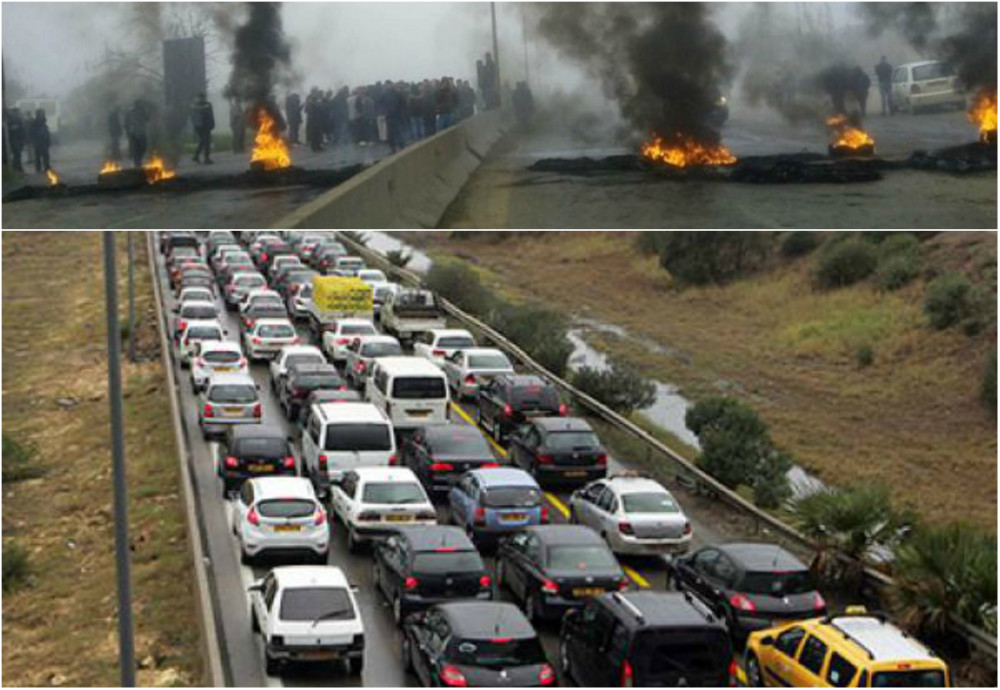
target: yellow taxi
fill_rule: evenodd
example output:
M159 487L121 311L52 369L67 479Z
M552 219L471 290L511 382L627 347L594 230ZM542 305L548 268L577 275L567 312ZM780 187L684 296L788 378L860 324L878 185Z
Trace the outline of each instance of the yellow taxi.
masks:
M752 633L747 642L744 663L747 684L751 686L804 687L945 687L951 686L948 666L923 645L890 623L881 615L870 615L861 607L849 607L845 615L792 622Z

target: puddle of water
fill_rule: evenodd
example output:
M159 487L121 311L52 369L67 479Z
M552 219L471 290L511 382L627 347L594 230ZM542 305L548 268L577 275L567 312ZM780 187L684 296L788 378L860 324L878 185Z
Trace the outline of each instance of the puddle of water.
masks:
M412 259L406 268L419 273L426 273L432 265L431 259L425 254L393 236L383 231L372 231L365 234L369 235L368 244L370 248L383 254L396 250L404 250L412 254Z

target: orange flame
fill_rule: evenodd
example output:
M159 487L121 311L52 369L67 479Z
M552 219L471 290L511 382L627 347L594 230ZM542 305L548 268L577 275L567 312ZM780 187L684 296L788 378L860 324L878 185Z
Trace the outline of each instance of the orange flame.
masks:
M875 143L868 133L850 124L846 115L839 114L830 117L826 120L826 124L834 129L834 134L837 138L832 145L837 148L858 149L869 145L874 147Z
M260 163L265 170L272 170L291 167L291 160L287 146L280 136L276 122L264 108L259 108L257 118L259 124L251 159L251 163Z
M654 136L652 140L642 145L642 155L650 160L660 162L677 167L683 167L701 165L729 165L737 162L737 158L724 146L720 144L703 144L688 136L675 134L672 141L667 141L658 136Z
M969 120L980 127L980 140L988 143L991 133L994 137L998 127L997 118L997 94L993 92L981 91L976 97L972 107L968 114Z
M59 184L59 178L55 171L50 168L46 170L46 175L49 182L50 186L54 186Z
M165 162L158 153L154 152L149 162L142 167L143 172L149 184L155 184L162 181L176 177L176 172L168 168Z
M106 160L103 164L99 174L105 174L110 173L117 172L121 170L121 166L117 161Z

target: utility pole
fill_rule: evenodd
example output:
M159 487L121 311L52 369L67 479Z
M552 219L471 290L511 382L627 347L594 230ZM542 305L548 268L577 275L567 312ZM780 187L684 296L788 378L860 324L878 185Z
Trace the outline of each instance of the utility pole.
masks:
M135 363L136 359L135 336L135 291L134 268L134 248L133 233L129 230L127 233L128 261L129 301L129 337L128 358L131 363Z
M136 674L132 608L127 493L125 471L123 413L121 370L121 338L118 309L115 233L106 231L103 235L107 325L108 357L108 378L112 441L113 483L113 501L115 525L115 543L119 630L120 684L124 687L134 687Z
M500 63L497 31L496 8L496 2L490 2L492 26L492 37L494 65L496 80L495 86L497 90L498 94L502 94L500 74Z

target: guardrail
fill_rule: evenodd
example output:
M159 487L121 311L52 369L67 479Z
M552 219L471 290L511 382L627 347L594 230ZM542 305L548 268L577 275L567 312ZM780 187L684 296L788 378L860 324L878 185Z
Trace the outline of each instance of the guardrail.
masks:
M194 495L190 466L192 455L184 433L184 422L180 410L179 389L174 373L168 327L164 311L165 306L154 247L155 232L147 232L147 254L154 293L162 362L170 395L171 418L178 454L188 539L195 577L196 599L200 622L199 631L205 666L205 682L212 687L223 687L228 685L223 659L216 606L208 573L210 560L205 557L206 550L200 526L199 505Z
M801 549L813 553L818 552L818 545L793 527L758 508L634 423L546 369L522 349L493 328L441 298L444 310L457 321L483 334L497 346L513 356L524 366L553 383L599 419L645 443L648 448L666 457L696 483L699 488L745 516L753 520L759 532L763 526ZM424 282L419 274L396 266L379 253L341 233L337 233L339 241L372 264L379 266L402 282L414 286L421 286ZM996 664L997 656L997 638L949 613L949 621L953 632L966 639L970 646ZM866 566L864 570L867 584L880 592L894 586L892 577ZM845 556L836 553L837 558L844 562L851 561Z

